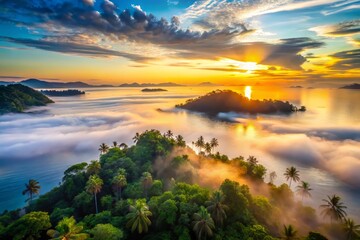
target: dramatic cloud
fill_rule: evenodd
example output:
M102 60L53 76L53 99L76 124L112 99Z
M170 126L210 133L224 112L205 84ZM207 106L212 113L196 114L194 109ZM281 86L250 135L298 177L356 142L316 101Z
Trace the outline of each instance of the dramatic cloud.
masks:
M67 42L50 41L41 39L39 40L18 38L4 37L0 37L0 39L6 40L6 41L25 45L31 47L49 51L64 53L69 54L73 54L89 56L96 57L107 57L111 56L124 57L136 61L146 61L154 58L133 54L127 53L99 47L91 45L87 45L75 43Z
M339 52L332 55L331 56L337 59L339 59L338 60L335 64L331 66L331 68L339 70L359 69L360 69L360 49L354 49L356 50L351 50Z
M165 57L174 58L205 59L216 60L220 58L228 58L241 61L253 61L263 64L277 65L292 69L300 69L306 58L301 55L302 50L321 47L324 43L307 38L299 38L283 39L273 43L258 42L246 43L239 42L237 38L250 34L255 30L249 28L243 23L220 24L210 21L205 21L209 28L204 31L185 30L181 28L179 18L173 17L169 23L165 18L157 19L154 15L145 13L139 6L133 6L132 11L126 10L119 12L116 5L108 0L100 1L100 9L97 9L89 0L82 3L75 3L68 1L56 4L40 1L35 4L25 3L21 4L5 1L1 2L2 8L7 9L5 17L15 20L21 14L35 19L27 26L31 29L41 29L47 33L41 39L28 39L8 37L2 37L3 40L44 50L72 54L102 57L111 56L118 56L127 58L134 61L148 61L151 57L134 54L127 49L120 51L99 46L98 39L104 39L121 44L125 42L137 45L142 44L150 44L163 50ZM231 23L224 19L218 19L220 23ZM205 26L205 22L199 20L196 24ZM210 9L215 1L208 1Z
M354 21L349 21L338 23L339 24L326 25L310 28L311 31L315 31L319 36L336 37L346 36L349 35L353 35L359 33L360 33L360 20L352 20Z

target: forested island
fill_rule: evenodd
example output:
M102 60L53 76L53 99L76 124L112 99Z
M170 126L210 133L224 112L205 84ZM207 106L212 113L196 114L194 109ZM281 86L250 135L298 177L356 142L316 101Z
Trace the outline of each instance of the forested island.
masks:
M328 196L319 204L323 220L331 220L326 223L320 221L315 210L295 198L291 185L297 184L296 192L302 199L311 197L312 190L309 183L301 181L301 173L294 167L287 168L283 174L288 181L278 186L273 183L277 176L276 172L269 172L267 181L267 169L253 156L245 158L241 156L231 159L227 156L215 151L220 142L214 137L207 142L202 136L192 143L198 154L188 146L181 135L175 136L170 130L163 134L155 129L138 134L133 139L135 144L131 146L121 143L113 142L111 147L103 142L99 147L100 159L76 164L65 170L61 184L49 192L38 196L42 185L37 180L31 179L26 184L22 194L29 196L27 205L23 210L5 211L0 217L0 239L101 239L188 240L195 239L234 240L238 239L259 240L292 239L317 240L336 239L357 239L360 227L347 217L346 207L338 195Z
M140 91L145 92L159 92L168 91L166 89L158 88L145 88Z
M53 101L40 92L28 87L21 84L11 84L6 86L0 86L0 114L11 113L19 113L33 106L43 106L49 103L53 103Z
M217 90L209 93L203 96L196 98L187 100L186 103L182 104L176 105L176 107L193 111L205 113L211 115L216 115L221 112L236 112L256 114L258 113L267 114L286 113L290 113L298 111L306 111L305 105L298 108L290 103L277 100L253 100L246 97L233 91L229 90Z
M339 88L342 89L360 89L360 84L356 83L355 83L341 87Z
M41 94L42 93L49 96L74 96L86 94L84 93L86 92L75 89L70 89L66 90L41 90Z

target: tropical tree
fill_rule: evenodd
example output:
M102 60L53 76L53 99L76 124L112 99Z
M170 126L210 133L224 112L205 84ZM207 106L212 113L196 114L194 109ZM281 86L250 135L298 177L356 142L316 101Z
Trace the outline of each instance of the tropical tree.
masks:
M225 198L222 192L220 191L215 191L212 196L211 200L206 202L208 212L210 213L212 218L218 226L222 226L225 219L227 218L226 211L227 210L229 209L227 205L224 204L224 198Z
M183 136L179 135L177 135L175 139L176 143L176 145L180 147L184 147L186 146L186 142L184 140Z
M140 235L143 232L148 232L148 228L151 224L151 220L150 222L149 216L152 216L152 214L149 210L149 208L146 203L144 199L138 199L134 204L129 207L130 212L126 215L126 217L128 221L126 226L131 229L133 233L136 229Z
M354 221L351 219L348 218L344 220L344 229L346 234L346 238L347 240L351 240L360 239L360 225L356 225Z
M213 234L213 229L215 229L215 227L214 222L210 215L207 211L202 205L199 212L194 214L193 229L196 235L198 240L206 239L207 237L211 237Z
M76 220L72 217L65 217L58 223L55 229L51 229L47 231L47 235L51 237L51 239L58 240L83 240L89 238L89 234L83 233L82 234L83 226L76 224Z
M137 132L136 132L135 136L133 138L134 143L137 143L140 138L141 135Z
M113 146L114 148L118 147L118 145L117 141L113 141Z
M296 238L297 232L291 224L287 226L285 224L284 227L283 233L284 235L284 239L288 240L292 240Z
M291 180L290 181L289 187L291 187L291 185L292 181L297 182L300 180L299 173L299 172L295 167L291 166L290 168L287 168L284 174L285 177L287 181Z
M119 148L123 150L128 148L128 145L124 143L121 143L119 146Z
M148 191L150 188L153 182L153 179L151 173L147 172L144 172L142 175L141 180L145 195L145 198L149 197L148 196Z
M115 189L117 194L116 193L117 198L118 198L122 199L121 194L122 194L122 190L127 184L127 180L125 175L124 174L120 174L116 176L113 179L112 183Z
M346 218L344 217L348 214L344 211L347 207L341 202L341 198L338 196L334 194L332 197L328 196L327 195L328 199L323 199L322 201L326 203L322 205L320 205L320 208L322 208L322 210L321 214L329 217L331 221L334 220L341 220Z
M22 194L24 195L28 194L29 196L29 198L25 201L29 201L29 205L30 203L31 205L34 195L40 194L39 193L41 186L40 187L39 182L33 179L30 179L28 183L25 184L25 190L23 190Z
M104 154L108 152L109 148L109 146L107 144L103 143L99 146L99 148L100 154Z
M204 146L204 149L207 154L211 154L212 150L211 144L207 142L206 142Z
M203 136L200 136L194 144L199 150L200 153L202 149L203 147L204 149L205 143Z
M310 184L308 182L302 181L301 180L301 184L297 186L297 188L296 193L302 196L302 200L305 197L311 197L311 195L310 191L314 189L310 188Z
M123 232L119 228L115 227L111 224L107 223L108 224L97 224L90 232L94 237L91 239L96 240L119 240L123 238Z
M219 146L218 140L216 138L212 138L210 142L210 144L212 151L218 146Z
M100 172L101 166L99 162L100 161L93 160L89 163L91 164L88 164L87 169L87 174L90 175L98 174Z
M97 213L98 213L97 198L97 192L98 194L101 190L103 183L102 179L100 178L96 175L92 175L87 182L86 187L86 191L94 195L95 204L96 212Z
M170 130L169 130L165 133L165 137L170 138L174 137L173 136L173 132Z
M274 181L277 177L277 175L275 171L272 171L269 176L270 180L270 182L272 185Z

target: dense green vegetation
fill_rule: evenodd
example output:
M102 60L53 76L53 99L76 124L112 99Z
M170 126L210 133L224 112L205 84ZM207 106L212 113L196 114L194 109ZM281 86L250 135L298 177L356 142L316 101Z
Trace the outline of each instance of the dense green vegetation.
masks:
M187 100L186 103L182 104L176 105L176 107L185 109L193 111L205 113L211 115L215 115L221 112L241 112L254 114L261 113L265 114L284 113L291 113L297 111L306 111L305 105L298 108L290 103L277 100L255 100L249 99L233 91L229 90L217 90L204 95L197 98Z
M33 89L23 85L19 84L13 84L5 86L0 86L0 114L8 113L13 112L22 112L26 109L32 106L43 106L49 103L53 103L53 101L41 93Z
M78 239L141 239L148 240L155 239L174 240L200 239L229 240L242 239L253 240L298 239L316 240L327 239L325 236L335 239L359 239L359 226L346 217L345 207L339 196L334 195L323 202L321 209L325 217L329 218L330 223L320 223L313 208L305 206L294 198L294 194L286 183L279 186L273 184L276 173L270 173L270 183L265 182L267 169L253 156L230 159L214 150L219 144L215 137L208 142L202 137L193 142L199 153L197 154L187 146L182 136L174 136L171 130L163 134L156 130L151 130L137 135L133 138L136 145L130 146L113 142L112 148L104 143L99 146L100 159L76 164L66 170L61 184L45 194L33 199L38 194L40 186L37 181L31 180L26 184L23 194L29 194L28 204L25 210L6 211L0 217L0 239L59 239L63 240ZM288 180L295 183L300 181L300 173L293 167L289 167L284 173ZM296 190L303 197L310 197L310 184L302 181ZM232 174L225 172L212 178L207 174L220 169L233 169ZM207 184L197 185L205 178L221 184Z
M41 90L41 94L42 93L49 96L73 96L86 94L84 93L86 92L75 89L70 89L66 90Z

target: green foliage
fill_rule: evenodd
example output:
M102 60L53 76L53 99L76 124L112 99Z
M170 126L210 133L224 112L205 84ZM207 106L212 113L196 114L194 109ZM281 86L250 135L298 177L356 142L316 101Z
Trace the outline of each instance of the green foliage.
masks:
M315 232L309 232L308 237L307 235L306 240L328 240L327 238L319 233Z
M54 224L58 222L62 219L66 217L71 217L74 213L74 208L55 208L53 212L51 213L50 218L52 223Z
M88 234L84 233L82 233L84 227L76 223L76 220L72 217L65 217L58 223L55 229L51 229L47 231L47 235L51 237L52 239L61 240L83 240L88 238Z
M41 93L29 87L19 84L12 84L7 86L0 86L0 114L8 113L13 112L22 112L26 109L32 106L43 106L49 103L53 103L53 101Z
M119 229L110 224L98 224L89 232L93 235L93 239L96 240L105 240L103 239L110 240L119 240L123 238L123 232Z
M2 239L11 239L15 240L28 239L37 239L41 237L45 231L51 227L50 218L47 212L33 212L26 214L6 227L2 235Z
M128 220L126 226L131 229L132 232L137 231L139 234L148 232L149 225L151 225L151 222L149 218L152 214L149 210L149 209L144 199L138 199L140 200L136 200L134 204L130 206L130 212L128 213L126 217Z
M174 225L176 220L178 210L176 202L174 200L168 199L160 205L158 211L159 211L158 218L159 221L167 224Z

